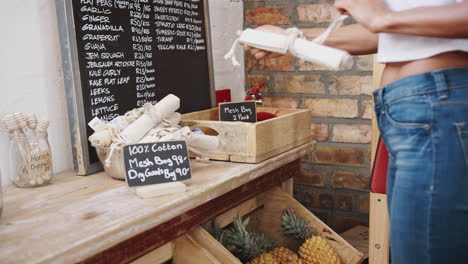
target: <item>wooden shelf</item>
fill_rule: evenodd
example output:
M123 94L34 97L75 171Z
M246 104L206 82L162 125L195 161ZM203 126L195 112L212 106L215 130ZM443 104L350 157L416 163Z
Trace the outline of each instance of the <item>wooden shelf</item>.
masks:
M299 167L301 157L313 149L315 143L307 143L289 151L257 164L249 164L213 161L206 163L192 160L192 179L184 182L187 186L187 192L155 198L141 199L122 181L111 179L101 172L90 176L76 176L71 172L62 173L56 176L52 184L41 188L25 189L11 187L4 189L4 207L0 222L0 253L3 263L72 263L84 261L90 263L118 263L129 262L163 245L212 217L237 205L263 191L264 186L270 187L288 180Z

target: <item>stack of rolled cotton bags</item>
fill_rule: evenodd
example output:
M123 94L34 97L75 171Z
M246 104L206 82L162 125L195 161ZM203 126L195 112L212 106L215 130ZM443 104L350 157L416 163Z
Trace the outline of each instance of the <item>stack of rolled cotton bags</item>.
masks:
M169 94L156 104L146 103L143 107L134 109L106 123L96 118L89 123L90 127L95 131L89 138L92 146L96 148L99 157L105 168L105 171L112 177L118 179L124 179L125 175L122 146L141 143L148 143L168 141L186 140L188 150L202 156L207 156L209 152L217 149L219 144L219 140L217 136L204 135L197 132L193 132L189 127L180 127L181 114L175 111L180 108L180 99L173 94Z

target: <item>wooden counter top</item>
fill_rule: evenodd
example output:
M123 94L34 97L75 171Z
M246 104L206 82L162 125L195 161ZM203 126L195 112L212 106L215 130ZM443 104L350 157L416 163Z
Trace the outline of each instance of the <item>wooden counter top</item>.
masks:
M76 176L72 171L56 175L51 185L39 188L25 189L10 187L4 189L4 204L3 213L0 219L0 263L72 263L84 260L102 251L153 227L157 226L169 220L257 178L302 157L313 148L314 143L308 143L257 164L249 164L213 161L207 163L192 160L192 180L185 181L188 192L149 199L141 199L122 181L114 180L102 173L86 176Z

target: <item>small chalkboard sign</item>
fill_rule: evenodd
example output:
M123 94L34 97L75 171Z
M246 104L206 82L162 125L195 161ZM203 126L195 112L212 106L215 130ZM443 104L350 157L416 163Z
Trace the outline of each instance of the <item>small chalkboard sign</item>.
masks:
M184 141L169 141L163 142L129 145L124 147L124 159L127 184L131 187L178 181L186 180L191 178L191 170L186 142Z
M249 122L254 123L257 121L256 112L256 101L244 101L246 102L225 103L219 104L219 115L220 121L234 121Z

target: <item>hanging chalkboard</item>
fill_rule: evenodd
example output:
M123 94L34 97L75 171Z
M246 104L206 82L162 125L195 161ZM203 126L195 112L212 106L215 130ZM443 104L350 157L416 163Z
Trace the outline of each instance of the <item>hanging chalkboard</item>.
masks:
M93 132L86 124L96 117L106 120L110 120L148 102L154 103L170 93L174 94L181 99L181 107L179 111L183 113L201 110L212 107L213 95L210 42L208 21L207 0L56 0L58 13L65 81L69 109L69 117L75 165L75 169L80 176L102 170L94 148L90 146L87 139Z

